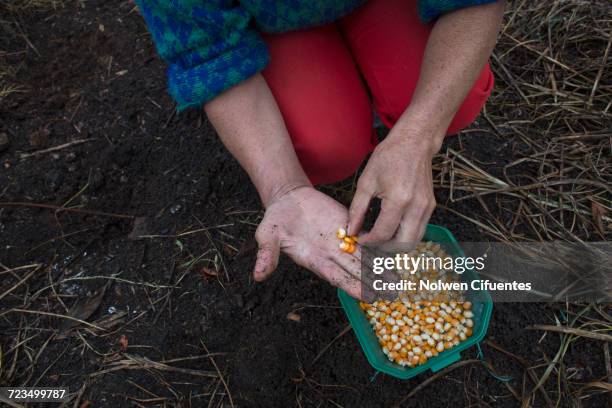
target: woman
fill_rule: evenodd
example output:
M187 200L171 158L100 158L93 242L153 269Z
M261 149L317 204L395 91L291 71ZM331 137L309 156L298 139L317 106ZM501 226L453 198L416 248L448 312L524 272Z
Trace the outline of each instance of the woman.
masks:
M359 234L372 197L381 198L381 211L371 231L361 234L360 243L418 242L435 205L432 180L431 161L446 135L455 133L473 122L491 92L493 80L487 61L495 43L503 13L503 2L490 0L295 0L291 1L251 0L136 0L162 57L169 63L168 78L170 92L180 109L203 106L222 141L250 176L267 211L255 234L259 247L253 278L263 281L276 268L280 250L321 277L359 297L360 255L339 252L334 232L339 226L348 225L348 234ZM312 185L334 182L352 175L369 153L373 153L357 183L357 189L349 210L316 189ZM373 126L372 107L391 132L383 142L377 144Z

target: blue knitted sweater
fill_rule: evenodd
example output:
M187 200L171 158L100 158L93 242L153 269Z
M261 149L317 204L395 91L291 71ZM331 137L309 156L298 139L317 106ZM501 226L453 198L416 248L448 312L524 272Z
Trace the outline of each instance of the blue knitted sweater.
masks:
M267 65L269 56L265 45L258 32L275 33L310 27L331 22L345 15L367 0L149 0L136 0L153 38L158 52L168 63L168 85L170 94L177 101L179 111L189 107L198 107L224 91L260 71ZM463 7L492 2L496 0L418 0L419 15L423 21L431 21L444 13Z

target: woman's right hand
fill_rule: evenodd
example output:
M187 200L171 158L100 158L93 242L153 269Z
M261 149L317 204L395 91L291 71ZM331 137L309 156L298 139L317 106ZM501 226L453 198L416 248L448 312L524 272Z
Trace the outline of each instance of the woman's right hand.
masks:
M298 264L310 270L333 285L341 288L354 298L361 298L361 265L358 250L352 255L339 250L339 241L335 234L339 227L346 227L348 220L348 210L335 200L311 187L303 185L273 199L267 207L263 220L258 227L255 235L259 246L256 263L253 273L255 280L262 281L269 277L276 268L281 250Z

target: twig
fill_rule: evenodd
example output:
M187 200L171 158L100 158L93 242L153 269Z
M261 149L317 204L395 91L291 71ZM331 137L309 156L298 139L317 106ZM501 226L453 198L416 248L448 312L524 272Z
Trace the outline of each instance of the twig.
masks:
M196 376L217 378L218 374L213 372L188 369L184 368L174 367L161 363L150 360L148 358L134 355L125 354L126 359L118 361L112 364L112 367L90 374L90 379L110 372L125 370L158 369L156 370L174 372Z
M204 349L209 356L209 358L214 367L218 374L218 376L224 387L227 393L229 400L231 406L234 407L233 399L228 385L223 376L218 366L206 346L202 341L201 343Z
M0 300L24 283L39 270L42 265L38 265L38 267L25 276L23 279L18 282L13 286L0 295Z
M402 403L403 403L433 382L442 377L443 377L452 371L458 368L472 364L481 364L482 360L475 359L466 360L460 361L452 365L447 367L440 371L432 375L411 390L411 392L400 400L394 407L399 408Z
M612 336L607 334L602 333L598 333L586 330L569 327L565 326L543 325L532 325L534 326L529 326L525 329L532 330L540 330L558 332L567 334L571 334L576 336L589 338L608 342L612 342Z
M608 56L612 43L612 31L610 33L608 41L604 54L601 65L597 73L590 96L589 95L588 105L591 105L595 94L599 85L600 80L607 62Z
M334 343L344 335L351 330L351 325L349 324L333 339L322 349L312 361L310 364L310 367L313 367L315 364Z
M22 313L43 315L65 319L80 323L95 329L102 331L106 330L105 329L96 325L77 318L71 317L71 316L42 311L13 308L1 313L0 316L13 312Z
M612 383L612 366L610 356L609 345L606 341L603 346L604 352L604 358L606 370L607 379L609 383ZM610 393L609 396L610 406L612 406L612 393Z
M80 139L76 140L66 143L30 153L24 153L19 156L20 159L25 159L36 156L60 150L76 145L91 141L96 139L91 138L87 139Z
M96 216L100 216L116 218L125 219L134 219L135 216L120 214L111 213L93 210L89 210L76 208L65 208L60 206L49 204L38 203L24 202L0 202L0 207L4 206L23 207L42 208L55 210L59 212L71 212L84 214Z

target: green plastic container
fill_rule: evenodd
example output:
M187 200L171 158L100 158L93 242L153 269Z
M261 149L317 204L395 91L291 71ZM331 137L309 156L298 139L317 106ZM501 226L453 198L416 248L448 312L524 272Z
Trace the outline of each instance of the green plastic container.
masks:
M441 353L437 356L429 359L425 364L412 368L400 366L388 360L387 356L383 353L375 333L364 313L359 306L359 302L339 288L338 296L344 310L370 365L379 371L401 379L408 379L428 370L436 372L460 360L462 351L479 343L485 336L493 309L493 304L489 294L483 291L466 293L466 297L473 303L474 322L473 333L471 337L452 348ZM423 240L439 243L449 255L455 257L466 256L454 237L448 229L438 226L429 224ZM468 282L479 278L475 270L466 270L461 276L462 281Z

